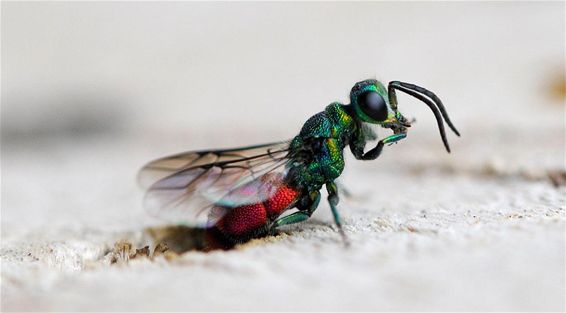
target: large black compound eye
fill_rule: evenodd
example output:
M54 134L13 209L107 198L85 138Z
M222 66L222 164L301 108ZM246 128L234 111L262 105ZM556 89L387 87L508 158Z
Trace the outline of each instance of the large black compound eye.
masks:
M388 111L386 103L382 96L376 92L372 91L366 91L358 96L357 101L359 108L369 117L376 121L383 121L387 119L388 115Z

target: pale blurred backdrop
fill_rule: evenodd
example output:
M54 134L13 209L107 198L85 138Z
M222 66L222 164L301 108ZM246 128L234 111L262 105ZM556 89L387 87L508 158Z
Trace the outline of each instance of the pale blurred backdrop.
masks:
M512 125L529 123L536 124L541 116L559 122L562 117L547 106L549 81L563 72L564 33L563 4L558 3L284 3L4 3L2 21L3 124L9 135L65 129L108 132L111 128L121 133L127 130L136 134L170 131L190 131L199 133L224 132L229 136L244 126L268 132L276 130L283 135L292 136L307 116L318 111L331 101L346 100L349 89L354 82L371 77L383 80L402 80L424 85L441 95L460 127L492 127L496 124ZM403 106L404 112L427 115L421 122L435 125L424 104Z
M564 310L564 257L564 198L545 181L547 171L564 170L565 2L457 2L270 3L180 2L1 2L1 44L2 208L3 308L14 310L127 310L254 309L475 310ZM389 281L390 294L373 294L370 287L366 299L351 303L332 295L349 293L315 285L327 306L306 299L309 290L298 289L294 304L277 306L267 296L265 307L254 306L252 298L216 302L200 295L198 305L177 300L152 305L130 294L123 306L113 301L107 304L79 297L81 287L109 300L129 289L119 277L106 292L83 276L59 278L59 271L83 271L83 260L100 258L100 242L108 243L105 233L135 232L155 222L141 207L142 192L135 184L136 171L149 159L186 150L239 146L293 138L307 118L334 101L347 102L349 90L355 82L368 78L412 82L438 93L463 137L448 136L454 152L449 156L444 152L433 115L424 104L401 94L399 107L404 115L418 119L407 140L386 150L380 160L362 164L349 157L344 183L355 192L383 193L374 203L402 203L405 196L416 213L446 196L445 208L454 205L469 213L475 203L492 203L486 195L502 185L502 194L518 195L514 181L525 180L523 194L534 194L530 207L556 210L559 222L551 236L543 231L531 246L548 237L552 257L528 264L516 263L515 268L555 279L540 287L523 277L514 283L515 271L503 277L484 292L511 290L474 305L474 294L481 298L483 282L473 283L477 273L469 269L463 274L454 269L452 277L440 277L428 287L411 288ZM410 195L411 179L398 178L432 169L440 182L454 180L450 173L472 177L466 187L483 186L483 191L465 191L457 184L449 196L441 192ZM44 255L55 274L45 278L43 267L18 259L18 254L27 255L26 245L39 249L53 243L81 242L81 253L71 249L58 258ZM213 290L226 279L213 273L205 279ZM264 278L250 285L260 290L278 278ZM452 261L434 255L439 273ZM73 300L57 293L61 288L77 290ZM432 185L426 174L417 174L420 187ZM318 218L330 224L326 205L321 206ZM452 298L443 300L441 291L453 288ZM497 177L493 187L485 181L485 175ZM150 287L139 287L139 295L150 294ZM110 278L121 274L98 269ZM288 247L284 246L278 252L284 260ZM403 294L407 287L416 298ZM373 214L390 215L376 209ZM525 248L524 258L533 253ZM359 178L369 170L372 176ZM544 190L542 197L533 190ZM407 259L403 252L395 257ZM344 271L339 263L334 270ZM43 289L35 288L38 279ZM393 180L397 189L387 184Z

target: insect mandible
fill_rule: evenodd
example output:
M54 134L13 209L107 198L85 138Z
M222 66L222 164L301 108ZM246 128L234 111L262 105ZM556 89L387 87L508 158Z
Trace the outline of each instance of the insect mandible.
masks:
M418 99L427 105L433 112L446 150L450 151L444 128L444 121L456 135L460 135L450 120L442 102L433 92L413 84L391 80L387 88L378 80L368 79L355 84L351 90L349 104L333 103L307 120L297 136L288 141L232 149L195 151L182 153L152 161L144 166L139 173L140 184L148 188L143 203L149 211L189 225L210 229L230 242L237 243L268 234L281 226L306 221L317 208L321 199L320 189L325 185L328 195L327 199L336 225L342 237L346 240L342 227L342 222L337 206L339 201L338 188L335 182L344 169L343 151L347 146L357 160L374 160L380 155L385 145L404 139L411 124L398 110L396 91L403 92ZM374 147L365 152L366 141L377 139L376 134L369 128L370 123L392 130L393 134L378 141ZM292 209L297 210L289 214L282 214Z

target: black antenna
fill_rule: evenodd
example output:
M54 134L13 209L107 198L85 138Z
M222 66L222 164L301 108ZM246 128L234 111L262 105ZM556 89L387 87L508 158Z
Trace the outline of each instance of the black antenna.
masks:
M460 134L450 120L444 106L439 98L435 94L424 88L411 84L395 81L389 82L389 91L390 103L396 107L397 103L395 92L395 90L398 90L408 94L422 101L432 110L437 122L442 140L447 151L450 153L450 149L444 127L443 121L444 119L451 129L456 135L460 136ZM422 93L431 98L430 100L421 94Z

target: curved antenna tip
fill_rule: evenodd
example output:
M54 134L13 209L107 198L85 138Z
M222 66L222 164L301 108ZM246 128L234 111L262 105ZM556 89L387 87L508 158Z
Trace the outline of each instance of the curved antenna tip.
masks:
M443 141L445 148L449 154L450 152L451 154L451 150L449 145L446 139L444 138L446 137L443 137Z
M461 135L459 131L454 127L452 127L454 126L450 127L455 134L459 137L461 137Z

